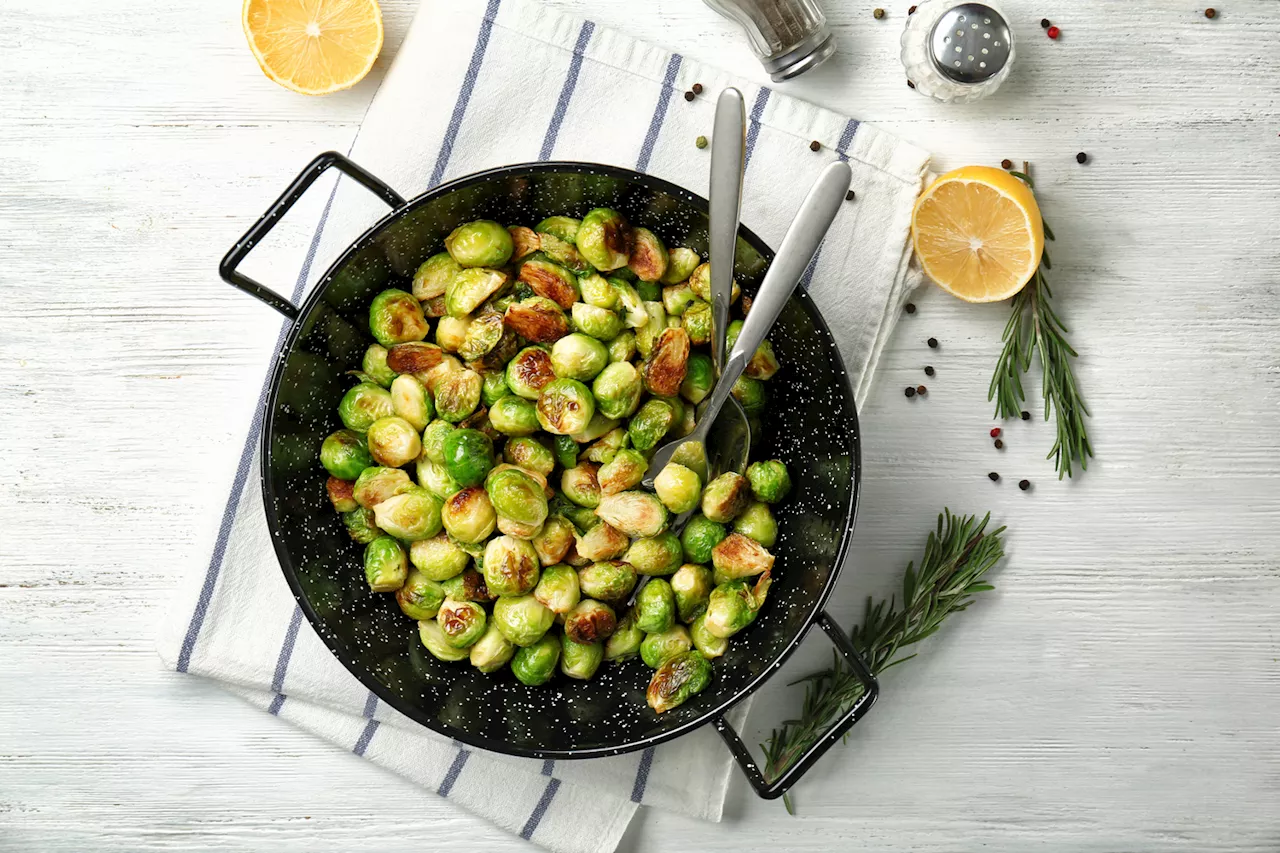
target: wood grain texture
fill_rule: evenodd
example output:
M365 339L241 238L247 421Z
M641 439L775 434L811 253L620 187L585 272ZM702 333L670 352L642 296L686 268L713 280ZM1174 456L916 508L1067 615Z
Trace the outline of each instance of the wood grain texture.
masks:
M1018 67L997 97L965 108L936 105L908 91L895 58L906 2L875 22L869 5L827 3L841 53L787 90L887 128L936 152L938 167L1030 159L1055 233L1053 281L1075 344L1098 457L1084 476L1059 484L1045 459L1053 429L1040 421L1005 423L1005 451L991 449L986 388L1007 308L964 306L932 289L917 296L918 313L903 319L864 414L866 481L856 541L858 564L837 589L832 612L851 623L865 595L889 592L940 507L992 512L1011 528L997 589L885 681L881 706L797 789L798 819L734 786L721 827L642 810L622 849L1008 851L1273 851L1280 847L1280 401L1280 53L1280 3L1234 3L1209 22L1193 4L1059 0L1005 4L1020 38ZM295 96L263 79L244 44L235 3L0 0L0 445L0 851L311 850L532 849L430 794L265 715L208 684L163 672L153 652L153 632L180 573L203 565L276 331L277 317L216 280L216 260L300 166L321 149L346 148L415 10L414 0L383 0L388 42L372 77L351 91L318 100ZM556 0L551 4L763 81L763 75L733 26L691 1ZM280 287L292 282L301 259L264 248L251 272ZM795 702L776 678L753 719L763 727ZM1056 44L1038 30L1043 15L1064 28ZM906 401L902 386L927 382L928 397ZM816 640L801 651L810 664L829 655ZM305 228L313 197L284 228Z

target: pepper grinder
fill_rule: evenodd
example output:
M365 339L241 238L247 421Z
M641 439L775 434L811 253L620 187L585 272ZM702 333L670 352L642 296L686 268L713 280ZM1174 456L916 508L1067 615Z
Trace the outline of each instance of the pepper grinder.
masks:
M775 82L782 82L821 64L835 52L835 41L827 26L825 17L816 0L705 0L706 4L723 16L735 22L746 32L751 47Z
M963 103L981 99L995 92L1008 76L1015 56L1012 32L1003 14L993 4L969 2L954 6L954 0L924 0L909 17L901 38L901 60L914 90L945 103Z

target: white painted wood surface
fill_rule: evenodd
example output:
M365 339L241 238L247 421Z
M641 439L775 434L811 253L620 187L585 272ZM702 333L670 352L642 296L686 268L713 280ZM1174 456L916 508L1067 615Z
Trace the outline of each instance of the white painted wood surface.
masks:
M1006 2L1020 39L1018 68L996 98L970 107L940 107L907 90L895 58L906 2L875 22L868 3L826 3L842 45L838 58L786 90L888 128L936 152L938 167L1030 159L1056 235L1054 284L1077 346L1098 458L1084 477L1060 484L1043 456L1053 438L1046 423L1006 423L1005 452L991 449L986 387L1007 308L964 306L933 290L918 295L919 313L904 319L864 416L867 477L856 544L862 563L838 588L834 613L851 621L866 594L888 592L940 508L987 510L1009 526L1009 559L994 578L999 588L885 680L882 704L797 790L798 819L734 786L725 823L716 827L645 812L624 841L623 850L1275 850L1280 847L1280 339L1280 4L1228 0L1212 22L1193 4L1159 0ZM216 260L305 161L324 148L346 148L414 10L414 0L384 0L388 39L377 70L355 90L316 101L291 94L263 79L245 47L236 3L0 0L0 615L0 849L8 851L531 849L450 805L195 680L163 672L153 652L153 631L179 574L203 563L277 326L276 315L217 281ZM554 0L556 5L762 80L738 32L693 0ZM297 257L260 260L263 276L290 282ZM792 702L775 683L762 707L786 714ZM1037 26L1043 15L1062 25L1063 39L1051 44ZM925 381L928 399L906 401L901 387ZM814 641L804 649L811 662L829 654Z

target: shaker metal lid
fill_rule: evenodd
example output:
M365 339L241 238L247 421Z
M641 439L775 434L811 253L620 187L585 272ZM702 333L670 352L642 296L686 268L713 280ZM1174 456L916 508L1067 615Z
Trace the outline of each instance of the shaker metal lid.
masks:
M968 84L981 83L998 73L1006 64L1010 55L1012 34L1006 21L996 10L980 3L964 3L945 11L935 24L930 34L929 51L932 62L943 75L959 83Z

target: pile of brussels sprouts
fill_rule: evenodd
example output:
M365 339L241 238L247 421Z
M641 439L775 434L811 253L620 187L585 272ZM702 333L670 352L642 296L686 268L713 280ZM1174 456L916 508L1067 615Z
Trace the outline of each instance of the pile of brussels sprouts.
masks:
M647 701L657 713L673 708L704 688L730 637L754 621L769 588L777 526L769 506L785 496L791 485L783 463L766 460L709 481L704 449L687 443L655 480L655 494L639 489L655 447L694 429L694 409L713 389L709 266L687 247L668 250L650 230L630 226L619 213L601 207L579 219L552 216L531 229L482 220L464 224L415 272L411 292L392 288L375 296L368 314L373 343L338 409L344 428L325 438L320 453L331 499L353 540L365 544L364 572L373 592L393 592L403 613L418 621L421 642L433 656L493 672L507 665L524 685L543 685L558 669L569 678L590 679L602 663L638 656L654 670ZM778 362L766 341L732 391L750 417L758 418ZM668 528L672 518L698 509L678 536ZM642 575L651 577L628 610L626 605ZM737 320L727 329L731 345L742 325Z

